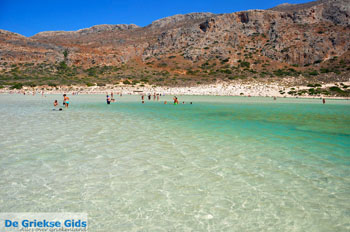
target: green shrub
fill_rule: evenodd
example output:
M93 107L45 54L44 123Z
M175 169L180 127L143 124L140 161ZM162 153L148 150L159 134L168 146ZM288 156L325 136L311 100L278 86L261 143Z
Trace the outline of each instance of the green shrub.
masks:
M63 53L65 59L67 59L69 51L67 50L69 49L65 49Z
M229 60L229 58L224 58L226 59L222 60L222 63L227 63Z
M331 71L327 68L321 68L320 71L322 73L328 73Z
M57 69L60 71L65 71L68 67L66 63L64 62L66 61L61 61L58 66Z
M331 91L341 93L343 92L340 88L336 86L333 86L328 89Z
M249 69L250 67L250 63L246 61L242 61L240 64L241 67L245 67Z
M129 80L125 80L124 82L123 80L123 84L128 85L132 84L131 83Z
M232 71L229 69L221 69L220 71L221 73L232 74Z
M97 72L95 68L93 67L92 67L87 70L88 76L92 76L96 77L97 76Z
M309 75L314 76L316 76L320 74L315 70L312 71L311 72L310 70Z
M9 88L12 89L22 89L23 87L24 86L20 83L17 83L13 85Z
M310 95L311 95L315 94L315 90L316 89L310 88L308 91Z

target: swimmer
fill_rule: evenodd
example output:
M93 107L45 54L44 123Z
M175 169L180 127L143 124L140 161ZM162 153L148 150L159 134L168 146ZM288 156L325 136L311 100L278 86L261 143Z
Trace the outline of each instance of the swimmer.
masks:
M54 102L54 107L58 106L58 101L56 99Z
M327 103L326 102L324 97L322 100L323 104Z
M167 104L167 101L164 101L164 104Z
M110 104L111 100L109 96L110 95L106 95L107 100L106 98L107 104Z

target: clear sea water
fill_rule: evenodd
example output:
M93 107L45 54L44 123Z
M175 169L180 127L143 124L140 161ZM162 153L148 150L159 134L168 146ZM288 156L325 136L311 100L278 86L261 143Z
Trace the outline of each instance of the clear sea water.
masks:
M192 101L193 105L163 105L164 100L171 101L171 96L162 97L160 101L147 101L143 106L139 96L117 96L117 102L107 106L104 95L86 95L70 96L70 108L61 112L52 110L53 99L63 100L61 95L42 96L0 95L0 212L88 212L90 231L313 231L350 231L350 100L328 100L324 106L319 99L285 99L229 97L179 96L180 103Z

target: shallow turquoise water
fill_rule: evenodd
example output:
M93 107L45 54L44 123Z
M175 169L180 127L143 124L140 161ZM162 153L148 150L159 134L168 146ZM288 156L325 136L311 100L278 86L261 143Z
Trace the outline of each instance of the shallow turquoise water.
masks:
M71 108L62 112L51 111L53 99L63 100L61 96L36 96L0 95L0 118L2 125L0 132L0 212L88 212L90 231L350 231L350 101L328 100L324 106L319 99L279 99L275 102L270 98L214 97L186 96L178 99L187 103L193 101L193 105L163 105L164 100L171 101L171 97L162 97L160 102L148 101L142 106L139 96L129 96L117 97L117 103L106 105L104 95L87 95L71 96Z

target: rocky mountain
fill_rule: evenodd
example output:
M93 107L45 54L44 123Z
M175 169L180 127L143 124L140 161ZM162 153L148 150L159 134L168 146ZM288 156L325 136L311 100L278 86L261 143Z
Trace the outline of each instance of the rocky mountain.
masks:
M31 37L25 37L15 33L0 30L0 68L8 71L9 66L19 64L49 64L56 65L63 61L69 67L80 68L84 70L98 66L115 66L128 65L133 67L137 70L146 69L165 71L171 74L188 75L217 73L224 69L229 69L228 74L237 71L265 72L289 67L300 70L305 70L311 67L319 69L325 66L334 65L334 60L338 58L346 63L350 48L350 0L320 0L303 4L283 4L267 10L251 10L226 14L196 13L177 15L157 20L145 27L139 27L135 25L100 25L76 31L41 32Z

